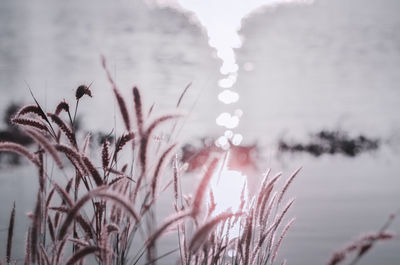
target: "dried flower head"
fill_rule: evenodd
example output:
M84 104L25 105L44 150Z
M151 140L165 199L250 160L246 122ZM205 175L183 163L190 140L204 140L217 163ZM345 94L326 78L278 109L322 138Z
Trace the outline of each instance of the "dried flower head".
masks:
M89 95L87 96L92 97L92 95L91 91L88 86L84 85L80 85L77 89L75 94L76 98L76 100L78 100L84 96L85 95Z
M61 101L57 106L56 109L55 114L58 115L63 111L67 112L68 114L69 110L69 104L64 100L65 101Z

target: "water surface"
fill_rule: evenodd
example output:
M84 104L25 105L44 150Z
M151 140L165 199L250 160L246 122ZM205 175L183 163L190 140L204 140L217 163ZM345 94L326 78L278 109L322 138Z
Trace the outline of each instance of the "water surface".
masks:
M291 216L297 216L296 223L284 242L280 257L287 257L290 264L324 264L331 252L362 233L377 230L384 222L389 214L399 208L400 192L398 140L400 95L399 85L400 51L400 18L397 14L400 5L397 1L359 0L321 0L312 5L260 10L244 20L240 33L244 39L243 46L237 50L238 79L234 87L241 97L238 103L244 114L236 131L244 135L245 144L257 141L264 151L263 168L273 167L273 172L284 171L286 176L300 165L304 168L289 192L297 200ZM154 101L158 113L173 108L181 92L188 82L194 82L182 106L190 115L186 118L181 140L187 140L206 135L220 135L224 130L215 125L215 116L222 111L233 111L236 107L224 106L217 101L221 62L209 46L206 34L189 16L172 9L150 9L140 1L71 1L60 3L49 1L21 1L3 0L0 6L0 110L4 110L10 101L31 102L25 82L31 86L38 98L51 111L61 97L73 101L73 91L79 84L92 82L94 98L85 100L80 109L84 114L84 128L110 131L114 126L114 114L117 110L99 58L103 53L123 94L130 98L132 85L138 85L144 95L145 104L148 108ZM317 159L307 155L285 156L277 160L275 153L275 142L280 135L302 139L310 133L326 128L330 129L341 128L353 134L362 133L385 140L381 151L351 159L341 156L323 156ZM1 169L0 206L0 226L6 227L13 199L17 204L16 253L21 253L27 224L26 212L31 211L36 189L36 175L32 175L30 167ZM389 265L399 263L399 242L380 244L360 263ZM6 233L1 231L0 249L4 249ZM393 230L400 231L400 223L398 219L393 226ZM193 180L188 180L185 188L190 191ZM170 264L172 260L166 259L164 264Z

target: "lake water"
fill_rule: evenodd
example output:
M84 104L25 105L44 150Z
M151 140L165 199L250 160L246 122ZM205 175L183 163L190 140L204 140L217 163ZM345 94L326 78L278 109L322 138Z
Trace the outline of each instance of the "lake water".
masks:
M154 103L157 112L173 109L181 92L190 81L193 85L184 99L182 107L188 114L180 139L187 141L206 135L218 135L224 131L215 124L215 117L223 111L233 111L240 106L244 113L236 130L243 135L245 145L256 141L263 150L264 168L272 167L273 172L282 171L287 175L299 166L304 168L289 192L297 198L292 213L298 219L282 245L281 257L288 258L288 264L325 264L331 252L364 232L375 231L384 223L390 213L399 209L400 195L399 135L400 131L400 18L397 14L400 9L400 2L393 0L320 0L311 5L282 6L274 9L266 8L245 19L240 33L243 38L243 47L236 51L239 69L237 82L234 87L240 94L240 101L234 106L220 104L216 98L220 90L218 86L220 61L208 44L207 36L189 15L172 9L150 9L140 1L70 1L57 3L49 0L24 1L20 0L3 0L0 5L0 111L4 110L10 101L27 103L31 101L25 82L31 86L38 99L49 110L53 110L58 100L64 98L73 102L75 88L82 83L92 83L94 98L85 100L79 110L84 113L83 124L86 129L110 131L114 126L115 103L100 62L100 53L107 58L109 67L123 94L130 97L132 85L139 85L147 107ZM310 133L323 129L337 129L337 127L356 135L360 133L384 139L379 151L349 158L339 155L316 158L306 155L284 155L278 159L275 155L276 141L282 135L289 138L304 139ZM31 175L30 167L2 168L0 172L0 228L6 228L13 199L17 204L17 228L15 240L16 251L21 257L27 218L24 213L32 210L32 199L35 195L36 175ZM360 264L399 264L399 241L376 245ZM0 251L5 248L6 230L0 230ZM400 232L400 220L396 220L392 227L394 231Z

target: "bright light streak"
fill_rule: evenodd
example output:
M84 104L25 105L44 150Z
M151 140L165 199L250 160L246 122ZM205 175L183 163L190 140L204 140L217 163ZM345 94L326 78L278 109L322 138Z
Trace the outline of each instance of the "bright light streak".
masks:
M236 146L240 145L243 139L243 136L240 134L235 134L232 139L232 144Z
M241 173L241 172L224 168L218 179L218 172L211 180L211 186L213 191L215 203L216 203L215 215L219 214L227 210L227 209L231 209L233 212L237 212L241 203L241 193L244 185L246 185L246 176ZM244 198L247 198L247 186L245 189L245 194Z
M222 113L217 117L216 122L217 125L222 126L228 129L232 129L238 126L239 124L239 117L235 116L231 116L231 114L230 114L226 112Z
M235 83L237 79L237 74L230 74L228 77L221 79L218 81L218 85L222 88L231 88Z
M246 204L248 197L247 181L247 177L240 172L241 171L227 169L226 162L220 173L216 171L210 182L214 197L214 201L216 205L213 214L214 216L226 211L230 210L235 213L239 211L243 199ZM237 224L230 228L230 238L234 238L240 236L240 230L238 222ZM229 159L230 154L229 153L226 161L230 160Z
M229 104L237 102L239 99L239 94L230 90L226 89L218 95L218 99L225 104Z
M222 65L219 72L225 77L218 81L219 87L226 89L231 89L237 81L239 66L236 59L235 50L241 47L244 39L238 34L241 27L242 20L251 13L264 6L272 6L281 3L303 3L310 4L314 0L146 0L155 2L162 6L168 5L175 8L181 8L187 11L193 12L199 23L206 29L209 40L208 42L210 46L216 49L216 56L222 60ZM221 113L216 120L217 125L232 129L238 126L241 114L232 116L228 113ZM225 104L236 103L239 99L239 94L230 90L226 90L218 95L218 99ZM243 65L244 71L254 71L254 65L248 62ZM225 148L229 144L221 144L224 140L220 138L216 140L216 145ZM241 135L234 138L234 144L238 146L243 139Z
M242 19L251 13L264 6L277 4L278 3L293 3L297 2L304 3L309 3L313 0L177 0L178 3L182 8L193 12L201 24L207 31L209 39L209 45L217 50L217 55L223 62L221 69L221 74L225 75L231 73L236 73L238 70L238 66L236 62L236 58L234 49L238 49L242 46L243 40L239 33L241 26ZM167 1L165 0L154 0L160 2Z
M231 139L233 136L234 135L232 131L230 130L226 130L224 134L224 135L227 139Z

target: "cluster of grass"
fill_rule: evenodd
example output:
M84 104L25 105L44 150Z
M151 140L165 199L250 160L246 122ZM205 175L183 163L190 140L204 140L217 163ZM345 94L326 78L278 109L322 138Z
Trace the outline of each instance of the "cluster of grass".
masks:
M159 137L162 125L179 120L180 114L168 114L154 117L150 110L145 113L139 89L133 87L133 112L129 107L112 78L103 59L103 65L118 104L124 125L124 132L112 143L105 139L98 157L90 153L90 134L83 138L77 133L74 124L78 105L82 97L93 96L89 86L81 85L76 91L75 113L67 101L61 101L52 113L44 111L38 102L22 107L12 119L12 123L18 126L36 143L34 148L11 142L0 142L0 151L16 153L28 159L37 168L39 184L34 209L28 215L31 221L26 236L25 257L21 260L14 257L12 253L15 205L11 214L5 259L7 263L38 264L42 265L77 264L155 264L168 255L175 255L178 264L273 264L278 262L277 253L284 237L294 220L286 221L285 217L293 202L284 203L284 195L298 171L289 178L283 188L278 190L276 183L282 174L271 176L267 173L257 193L247 198L243 189L239 210L216 213L210 179L219 172L225 154L219 152L211 155L205 164L198 184L191 195L182 194L181 179L186 170L178 160L179 144ZM160 195L168 189L172 190L171 201L173 213L159 224L156 217ZM167 232L176 236L177 244L173 250L165 253L158 253L157 246ZM122 163L119 157L124 152L131 155L127 163ZM234 236L232 230L237 226L240 232ZM162 181L168 183L161 188Z
M279 260L278 253L280 246L294 219L286 220L286 216L294 201L283 202L285 193L299 171L295 171L279 189L277 183L282 174L272 176L268 170L254 195L245 195L246 183L242 188L241 203L237 211L227 209L223 212L217 212L210 180L221 173L226 154L220 151L212 153L204 164L199 182L191 195L184 194L181 187L181 181L187 167L181 164L179 157L179 143L174 143L170 137L159 137L166 134L161 125L176 122L180 114L169 114L153 117L152 108L148 111L144 110L139 88L133 87L133 112L129 107L111 76L103 58L103 65L119 107L124 126L123 133L112 142L105 136L98 158L90 152L90 134L83 137L77 133L75 117L81 97L92 97L90 86L80 85L76 91L75 112L71 111L69 102L61 101L53 113L45 112L35 99L35 104L22 107L11 120L35 143L36 149L13 142L0 142L0 151L16 153L28 159L38 171L38 189L34 209L29 215L30 223L26 236L25 258L16 259L12 253L15 213L15 203L12 209L9 224L5 261L9 264L70 265L96 264L113 265L157 264L169 255L174 255L177 264L238 264L242 265L257 264L285 264L287 260ZM394 215L379 232L361 238L340 251L334 252L329 262L330 265L338 264L355 253L354 265L378 241L391 239L396 236L386 231ZM160 197L167 189L171 190L171 215L161 222L157 222L157 206L160 202ZM177 243L171 251L158 254L157 247L167 233L175 237ZM125 164L120 158L126 153L130 154ZM178 106L187 87L178 101Z

